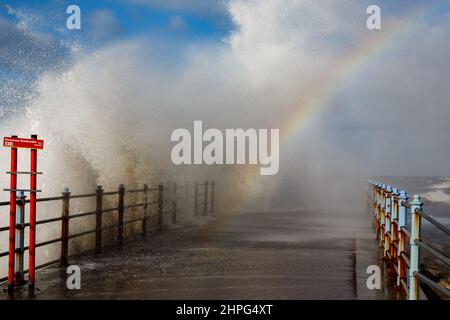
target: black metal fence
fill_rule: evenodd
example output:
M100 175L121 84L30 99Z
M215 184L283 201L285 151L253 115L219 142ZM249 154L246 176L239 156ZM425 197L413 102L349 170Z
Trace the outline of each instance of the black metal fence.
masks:
M159 184L155 186L144 185L142 189L126 189L124 185L120 185L118 189L113 191L106 191L99 185L93 193L72 195L69 189L65 189L61 196L42 198L37 199L37 203L54 202L61 202L61 215L36 221L37 226L47 225L53 223L60 223L60 231L56 238L36 243L34 247L39 248L60 242L60 253L58 258L37 265L36 270L58 263L66 265L69 257L81 253L70 249L70 240L89 235L95 235L94 242L86 251L94 249L96 253L101 253L107 238L111 238L110 234L116 234L112 241L116 241L118 245L122 245L125 237L124 228L129 225L135 225L130 235L136 235L140 233L145 240L148 232L162 230L165 224L177 224L177 214L182 210L195 216L206 216L214 213L215 191L215 182L205 182L200 184L196 182L191 185L187 183L180 185L176 183ZM71 232L72 221L88 217L96 217L92 227L85 230ZM78 212L73 212L72 203L80 199L91 199L95 204L92 211ZM18 195L17 204L19 213L24 213L29 202L23 195ZM29 250L29 246L17 244L15 254L23 260L24 253ZM24 276L29 270L18 270L16 265L16 283L24 282ZM25 230L30 224L24 221L21 225L16 224L16 232ZM0 227L0 234L10 231L9 226ZM9 251L0 252L0 258L8 256ZM0 208L11 205L7 202L0 202ZM111 207L105 207L105 203L116 203ZM0 282L6 281L8 277L1 277ZM46 232L42 228L39 232ZM43 214L38 211L38 216Z

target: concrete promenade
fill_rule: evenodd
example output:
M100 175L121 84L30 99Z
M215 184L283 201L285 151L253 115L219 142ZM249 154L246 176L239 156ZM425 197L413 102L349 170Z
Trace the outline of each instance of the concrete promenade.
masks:
M366 214L346 211L331 213L325 210L296 210L291 211L242 213L231 216L219 216L202 226L182 226L170 229L158 234L150 234L146 242L139 239L126 241L122 248L105 248L104 253L97 256L89 253L72 259L68 263L79 265L82 271L81 290L68 290L66 286L66 269L55 266L40 270L37 274L37 286L36 299L275 299L391 299L395 297L387 285L381 290L369 290L366 285L367 276L366 269L369 265L381 265L380 254ZM16 298L26 298L26 294L17 293Z

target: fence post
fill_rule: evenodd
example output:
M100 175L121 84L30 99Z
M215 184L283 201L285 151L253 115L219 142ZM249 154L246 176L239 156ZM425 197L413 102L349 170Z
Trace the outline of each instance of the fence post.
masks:
M70 192L68 187L65 187L62 194L63 198L62 201L62 209L61 232L61 245L60 264L63 266L67 265L68 254L69 248L69 222L70 200Z
M379 206L380 208L379 213L380 211L379 224L379 245L380 247L384 247L384 222L385 218L384 216L385 206L384 208L385 202L385 186L383 183L380 187L380 202Z
M142 223L142 235L145 240L147 236L147 226L148 208L148 185L146 184L144 184L143 197L144 205L143 207L144 215Z
M395 250L395 246L398 242L398 203L397 205L398 190L397 188L393 188L391 194L391 242L390 253L394 263L395 261L396 263L397 255L397 251Z
M172 197L173 195L172 204L173 205L172 212L172 223L175 224L177 223L177 185L175 181L173 184L173 192Z
M377 239L378 237L379 219L380 215L379 208L379 197L380 185L381 184L377 183L375 188L375 192L374 211L375 209L374 216L374 227L376 235Z
M17 285L23 285L25 281L24 280L24 245L25 213L25 201L26 197L23 191L18 192L17 203L19 207L18 213L16 210L16 249L15 247L17 265L16 266L17 270L15 273L15 280Z
M163 196L163 192L164 188L162 183L161 182L158 186L158 226L159 230L162 230L163 224L163 203L164 201Z
M384 257L389 260L390 247L391 243L391 195L392 187L388 185L386 189L385 204L385 216L384 245Z
M215 191L215 183L213 180L211 183L211 197L210 201L211 203L210 212L212 216L214 212Z
M184 194L185 200L184 198L185 202L185 203L183 207L183 211L186 211L186 208L188 208L190 202L189 195L189 185L187 181L185 183L185 196Z
M17 182L17 148L11 148L10 186L10 204L9 225L8 264L8 291L11 295L14 290L14 284L15 258L15 234L16 206L17 194L16 196ZM17 135L12 135L11 138L17 138Z
M204 205L203 216L207 216L208 197L208 182L206 181L204 185L205 185L204 194Z
M422 210L422 205L420 195L416 194L413 199L411 203L411 226L410 249L410 255L409 284L409 300L418 300L419 296L419 280L414 274L419 271L419 248L416 242L420 240L420 234L421 218L420 214L416 213L416 210Z
M119 197L118 204L118 238L119 245L123 245L123 239L124 219L124 202L125 188L123 184L120 184L119 187L118 193Z
M406 265L404 260L402 254L405 254L406 250L406 238L405 234L402 230L403 226L405 229L407 226L407 212L406 208L402 203L408 201L407 193L402 190L397 198L398 204L398 233L399 235L398 250L397 254L398 258L398 265L397 286L399 287L401 286L401 282L406 276Z
M34 292L35 282L35 262L36 230L36 210L37 176L37 149L30 149L30 190L29 213L29 265L28 270L29 288L29 292L32 293ZM37 135L35 134L31 135L31 139L37 139Z
M103 189L101 185L98 185L96 189L96 227L95 248L95 253L99 254L100 253L102 252L102 207L103 193Z
M198 214L198 182L195 182L194 189L194 215L197 216Z

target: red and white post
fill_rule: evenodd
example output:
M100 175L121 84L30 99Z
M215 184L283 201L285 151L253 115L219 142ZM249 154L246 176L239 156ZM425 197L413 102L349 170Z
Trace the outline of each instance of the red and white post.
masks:
M36 200L37 178L37 149L31 149L30 170L30 205L29 228L29 288L32 292L34 290L35 280L35 255L36 233ZM37 135L32 135L31 138L33 139L37 139Z
M17 178L17 148L13 147L11 149L10 182L10 205L9 228L9 248L8 271L8 291L11 292L14 290L15 264L15 232L16 210L16 200ZM17 138L17 136L10 136L13 138Z

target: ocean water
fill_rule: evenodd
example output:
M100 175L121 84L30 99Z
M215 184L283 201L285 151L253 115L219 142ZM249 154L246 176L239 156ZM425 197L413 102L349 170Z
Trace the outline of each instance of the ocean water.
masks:
M423 208L424 212L431 216L445 226L450 229L450 178L444 177L381 177L376 179L378 181L389 184L407 192L410 200L414 194L419 194L423 203ZM425 240L432 242L448 256L450 255L450 237L424 219L422 219L422 232L421 237Z

